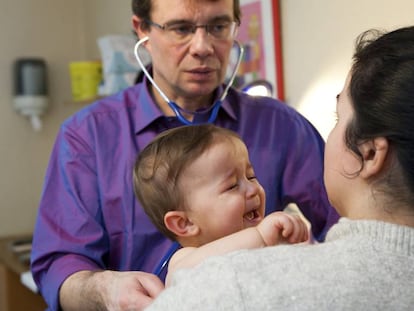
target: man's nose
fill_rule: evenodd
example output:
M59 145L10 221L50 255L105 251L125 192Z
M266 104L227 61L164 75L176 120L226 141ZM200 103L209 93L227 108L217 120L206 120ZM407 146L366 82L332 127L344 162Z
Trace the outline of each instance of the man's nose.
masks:
M193 35L192 39L191 40L190 53L196 55L201 56L201 57L209 55L214 51L213 46L213 39L208 33L205 27L198 27Z

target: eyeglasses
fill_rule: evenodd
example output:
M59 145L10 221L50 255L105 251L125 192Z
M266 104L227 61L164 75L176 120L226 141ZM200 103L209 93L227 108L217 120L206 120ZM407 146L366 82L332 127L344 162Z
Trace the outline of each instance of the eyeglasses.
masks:
M149 20L145 21L150 25L158 28L166 32L171 40L177 43L182 44L189 42L195 33L198 28L204 28L208 34L212 37L217 40L228 40L233 38L236 36L237 24L236 22L223 22L223 21L214 23L201 25L197 25L193 23L187 22L175 22L167 23L163 25L158 24Z

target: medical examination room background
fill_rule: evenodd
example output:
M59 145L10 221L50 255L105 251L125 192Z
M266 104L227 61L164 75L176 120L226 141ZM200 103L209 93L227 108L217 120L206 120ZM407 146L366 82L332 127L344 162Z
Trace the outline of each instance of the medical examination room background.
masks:
M0 193L0 236L28 233L33 229L47 162L60 123L84 104L72 101L68 65L72 61L97 59L99 55L96 38L110 34L129 34L131 30L130 1L96 0L0 0ZM305 115L319 130L325 139L334 122L335 97L342 87L351 62L354 40L357 35L368 28L382 28L387 30L414 23L414 0L280 0L283 76L285 101ZM50 107L42 118L43 126L42 131L35 132L30 123L13 109L13 81L12 64L19 57L42 57L47 63Z

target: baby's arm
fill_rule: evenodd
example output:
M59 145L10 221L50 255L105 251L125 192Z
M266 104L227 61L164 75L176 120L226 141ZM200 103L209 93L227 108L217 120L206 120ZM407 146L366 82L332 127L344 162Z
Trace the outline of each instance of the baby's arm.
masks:
M168 286L172 275L175 271L181 268L190 268L196 265L208 257L216 255L220 255L242 249L251 249L274 245L282 243L297 243L306 241L308 238L308 229L305 223L301 220L299 216L294 215L290 215L284 212L274 212L263 219L258 226L245 229L219 239L198 247L185 247L177 251L171 259L168 268L168 273L166 281L166 286Z

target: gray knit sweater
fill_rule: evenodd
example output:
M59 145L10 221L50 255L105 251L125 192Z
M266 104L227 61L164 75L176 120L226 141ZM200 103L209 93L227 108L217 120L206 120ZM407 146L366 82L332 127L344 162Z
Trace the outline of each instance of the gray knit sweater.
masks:
M234 252L225 256L210 258L194 269L177 271L173 279L173 285L164 291L147 310L189 310L193 311L206 310L319 310L414 310L414 228L375 221L352 221L342 218L329 232L325 243L314 245L275 246L256 250L245 250Z

